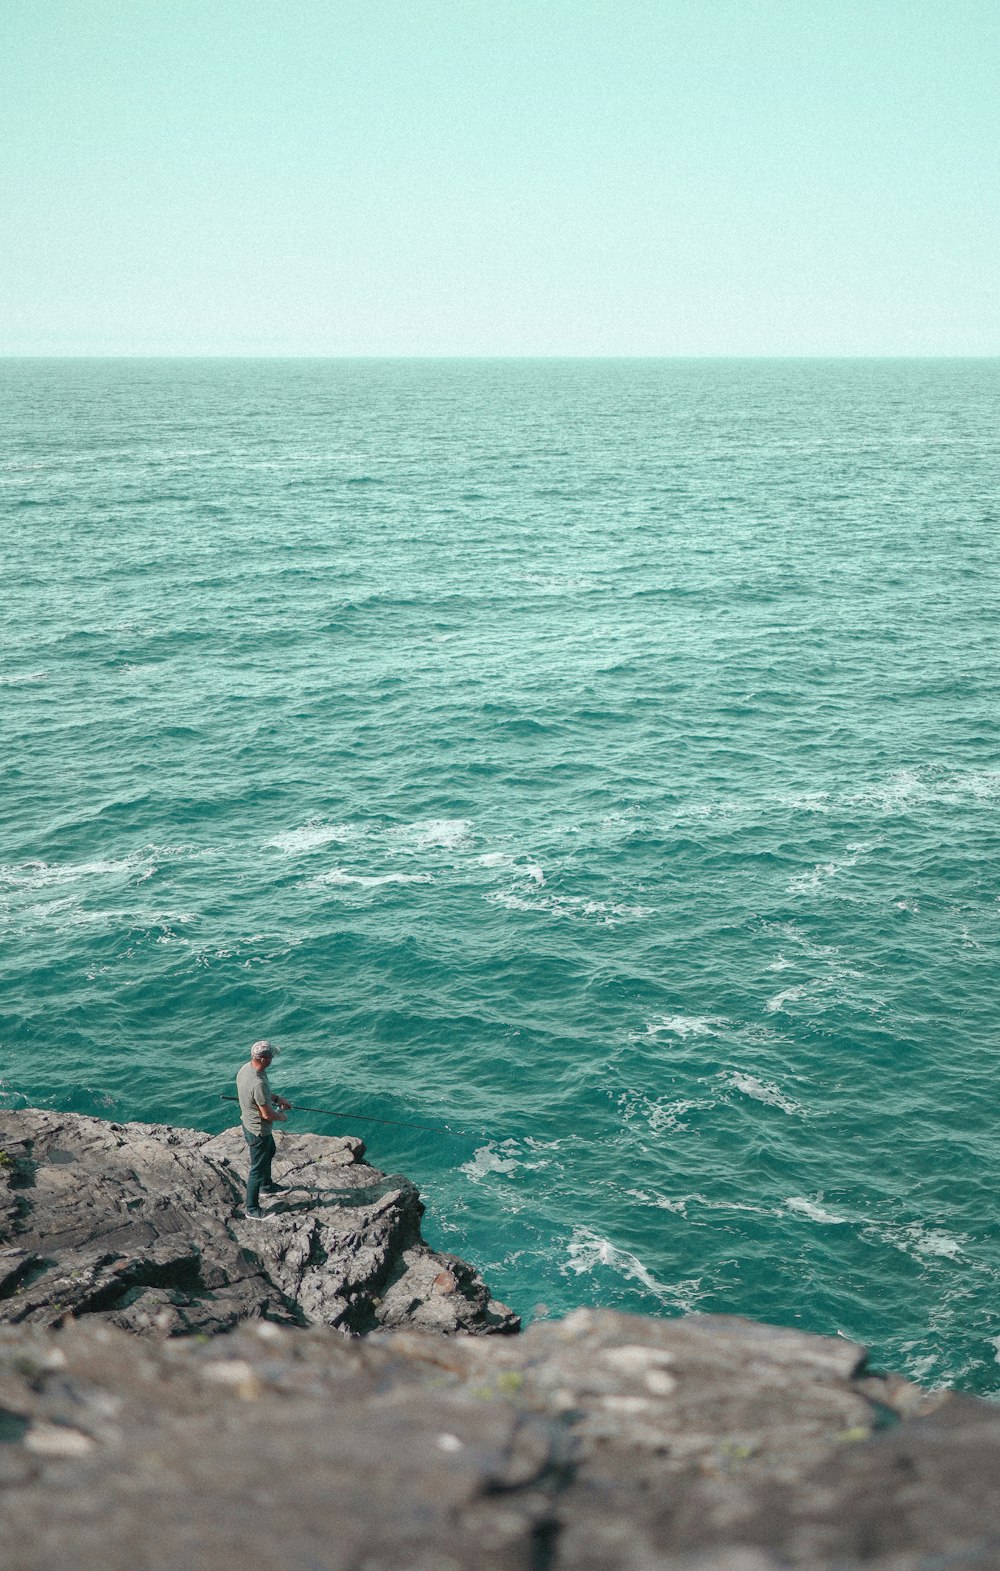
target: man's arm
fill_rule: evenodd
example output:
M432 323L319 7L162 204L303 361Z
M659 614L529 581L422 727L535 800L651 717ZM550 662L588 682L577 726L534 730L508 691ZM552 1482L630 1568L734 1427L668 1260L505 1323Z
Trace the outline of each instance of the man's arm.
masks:
M269 1099L266 1095L262 1101L255 1095L255 1099L262 1121L266 1123L286 1121L286 1115L281 1109L290 1106L283 1098L278 1097L271 1093ZM257 1091L263 1091L263 1087L257 1087Z

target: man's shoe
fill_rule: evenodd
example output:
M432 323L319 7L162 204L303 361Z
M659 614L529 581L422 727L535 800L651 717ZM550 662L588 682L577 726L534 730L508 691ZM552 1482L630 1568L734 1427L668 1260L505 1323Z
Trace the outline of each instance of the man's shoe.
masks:
M244 1214L247 1219L256 1220L271 1220L270 1216L258 1207L246 1207Z
M290 1186L274 1183L261 1186L261 1194L271 1195L290 1192Z

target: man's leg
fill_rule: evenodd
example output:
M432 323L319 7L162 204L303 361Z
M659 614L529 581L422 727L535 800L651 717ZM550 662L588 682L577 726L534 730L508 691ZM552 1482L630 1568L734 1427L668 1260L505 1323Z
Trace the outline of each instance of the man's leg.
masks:
M251 1211L257 1209L259 1204L259 1196L265 1168L269 1171L270 1165L269 1140L273 1148L273 1138L267 1130L257 1136L244 1129L244 1134L250 1153L250 1163L247 1184L246 1207Z
M272 1170L272 1161L276 1151L276 1143L272 1130L269 1128L263 1132L266 1142L266 1154L263 1165L261 1183L263 1188L268 1189L273 1185Z

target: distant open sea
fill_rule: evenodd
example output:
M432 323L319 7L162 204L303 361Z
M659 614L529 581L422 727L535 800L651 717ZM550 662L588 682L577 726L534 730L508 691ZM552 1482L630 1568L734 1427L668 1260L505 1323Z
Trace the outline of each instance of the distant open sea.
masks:
M467 1257L526 1318L591 1303L666 1316L693 1309L747 1315L868 1343L875 1365L984 1393L1000 1391L998 1008L1000 736L1000 361L198 361L0 362L1 1102L219 1129L234 1120L223 1095L253 1039L269 1034L284 1047L271 1078L291 1099L386 1119L449 1123L475 1139L299 1114L286 1128L365 1136L374 1164L410 1175L423 1190L428 1240Z

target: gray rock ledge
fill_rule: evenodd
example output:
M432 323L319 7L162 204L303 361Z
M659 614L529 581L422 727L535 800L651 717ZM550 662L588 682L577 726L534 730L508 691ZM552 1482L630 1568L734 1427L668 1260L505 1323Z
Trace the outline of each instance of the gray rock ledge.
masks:
M983 1571L1000 1565L1000 1410L970 1397L925 1394L902 1381L864 1376L862 1348L720 1316L663 1321L580 1309L561 1322L535 1324L520 1337L444 1337L404 1330L351 1339L325 1328L290 1331L264 1319L218 1338L138 1339L86 1315L56 1333L28 1325L0 1326L0 1504L4 1571L64 1571L65 1565L121 1571L441 1571L895 1571Z
M325 1325L353 1334L389 1327L481 1333L517 1331L519 1320L495 1300L474 1269L455 1256L432 1252L420 1235L423 1204L410 1181L366 1166L362 1141L297 1133L280 1143L273 1176L291 1190L265 1203L274 1220L255 1223L243 1217L247 1148L238 1127L218 1135L161 1125L111 1123L85 1116L30 1110L0 1113L0 1322L54 1326L83 1315L130 1331L163 1337L228 1330L243 1320L263 1319L291 1325Z

